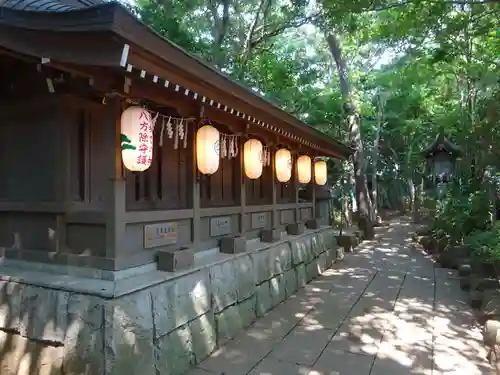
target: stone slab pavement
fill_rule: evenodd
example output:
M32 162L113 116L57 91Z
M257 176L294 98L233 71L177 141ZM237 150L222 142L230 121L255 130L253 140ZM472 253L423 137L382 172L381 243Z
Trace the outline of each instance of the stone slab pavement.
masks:
M255 323L235 339L219 349L188 374L193 375L397 375L409 374L430 375L476 375L493 373L487 361L480 329L475 322L473 311L467 306L465 293L460 290L459 282L453 271L434 267L434 263L412 246L411 235L415 228L407 218L392 219L388 228L378 228L376 240L363 242L354 253L347 254L346 258Z

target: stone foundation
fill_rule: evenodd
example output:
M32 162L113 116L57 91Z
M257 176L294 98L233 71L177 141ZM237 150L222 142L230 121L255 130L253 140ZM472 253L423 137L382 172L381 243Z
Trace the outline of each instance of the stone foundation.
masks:
M234 255L222 255L215 261L190 270L176 273L161 272L153 270L117 281L98 280L51 274L43 276L41 272L3 267L0 285L0 374L5 375L125 375L130 374L153 375L180 375L205 358L219 345L234 337L240 331L316 277L336 260L337 247L332 228L323 228L271 244L261 244L255 251Z

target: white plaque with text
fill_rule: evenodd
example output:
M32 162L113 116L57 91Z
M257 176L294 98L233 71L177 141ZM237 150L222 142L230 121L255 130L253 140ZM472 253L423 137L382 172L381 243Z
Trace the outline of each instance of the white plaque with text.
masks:
M294 212L291 210L282 210L280 213L280 218L281 224L289 224L294 222Z
M163 246L172 245L177 243L178 235L178 227L176 222L172 222L168 223L162 223L146 225L144 227L144 248L151 248Z
M210 237L226 235L231 233L231 217L229 216L225 216L221 217L215 217L210 219Z
M251 221L252 229L255 229L264 228L266 224L266 218L267 214L265 213L253 213L251 216Z

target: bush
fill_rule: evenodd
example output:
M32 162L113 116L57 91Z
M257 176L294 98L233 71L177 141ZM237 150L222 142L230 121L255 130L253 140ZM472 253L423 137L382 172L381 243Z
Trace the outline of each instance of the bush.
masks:
M445 241L449 244L453 245L462 243L465 238L474 232L488 230L490 223L490 204L486 190L479 190L467 192L455 186L450 189L442 199L436 201L436 206L434 218L431 227L433 237L439 241Z
M345 220L342 219L342 214L341 210L335 207L331 207L330 218L330 226L331 224L333 228L339 229L342 227L346 228L347 224L346 222L345 224Z
M464 244L472 250L473 255L487 262L492 262L500 260L500 222L496 222L490 230L482 231L475 231L469 234L464 240Z

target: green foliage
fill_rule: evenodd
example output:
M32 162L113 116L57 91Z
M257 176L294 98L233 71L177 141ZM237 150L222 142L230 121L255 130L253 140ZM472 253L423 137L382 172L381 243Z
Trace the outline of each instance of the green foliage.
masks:
M447 193L445 197L437 202L434 219L432 225L432 230L433 236L437 239L445 239L451 244L461 243L465 237L476 231L483 231L488 228L491 216L490 215L491 210L489 200L485 190L469 191L462 191L459 186L453 186Z
M332 209L330 215L330 222L333 227L337 229L340 229L341 227L345 227L345 223L346 224L342 218L342 214L341 210L337 209L336 207L332 207Z
M500 222L496 222L494 226L490 230L482 231L475 231L471 233L465 238L464 242L472 251L473 255L487 262L500 261Z
M468 188L467 192L454 190L434 207L427 208L427 214L437 212L435 231L458 242L471 231L483 225L488 208L485 203L478 202L482 185L480 179L487 165L500 166L500 86L500 6L499 2L418 0L406 1L382 0L327 0L320 2L273 0L137 0L135 10L142 20L157 32L306 122L331 136L347 142L349 130L334 64L323 35L333 29L341 40L342 52L347 63L356 103L360 109L361 130L367 174L377 177L380 199L393 208L408 198L413 187L430 173L421 152L442 131L463 150L464 155L457 165L457 174ZM343 177L349 174L348 168L342 168ZM381 111L379 104L382 96L385 104ZM474 161L474 173L469 172Z

